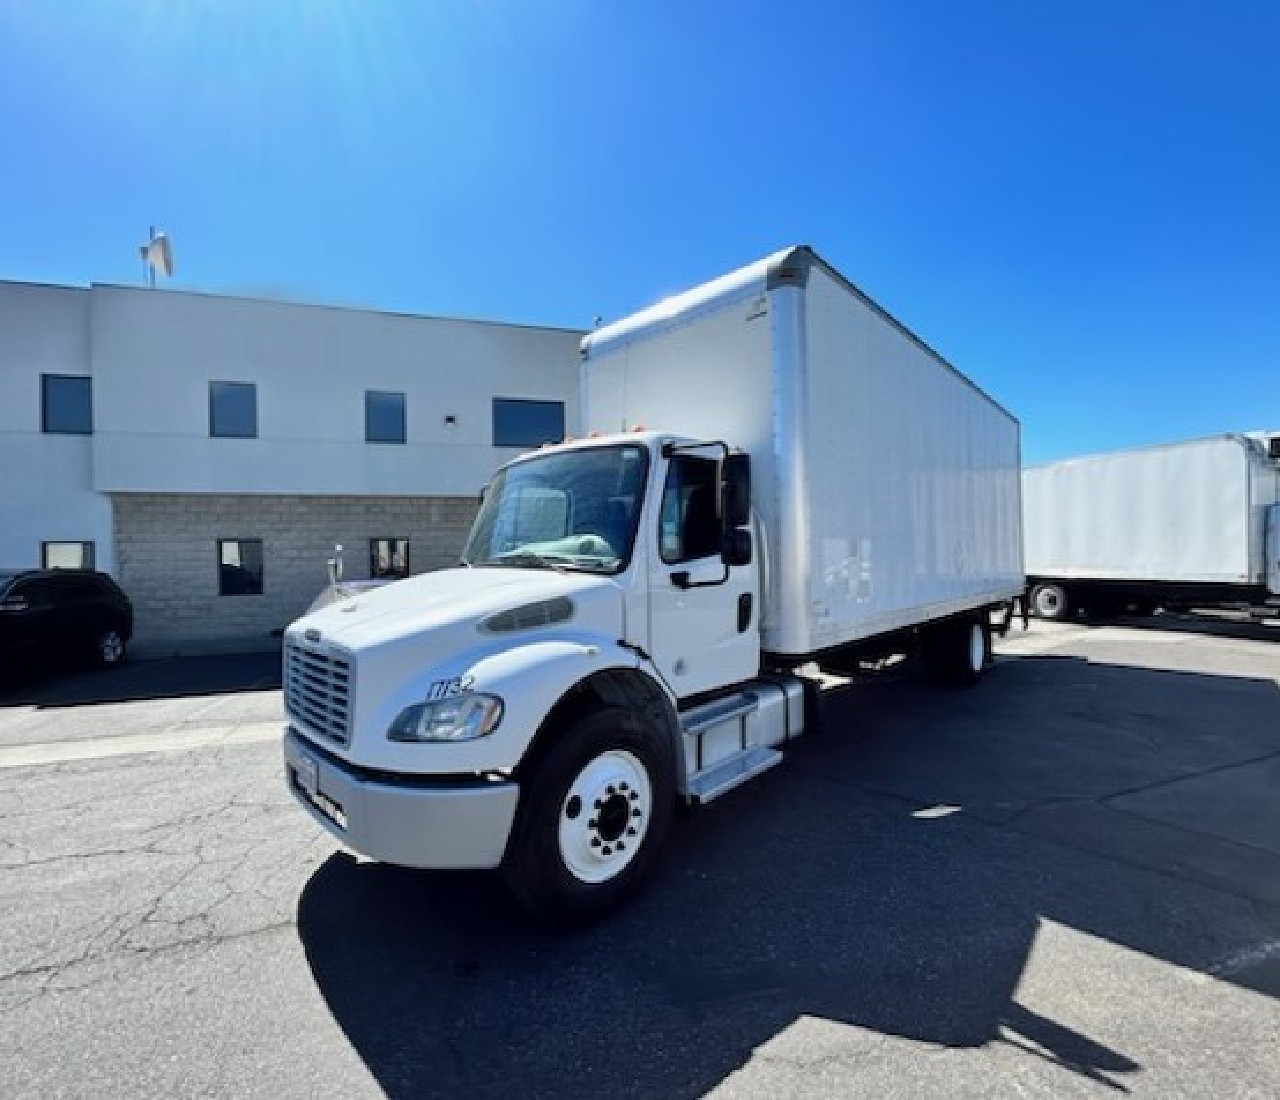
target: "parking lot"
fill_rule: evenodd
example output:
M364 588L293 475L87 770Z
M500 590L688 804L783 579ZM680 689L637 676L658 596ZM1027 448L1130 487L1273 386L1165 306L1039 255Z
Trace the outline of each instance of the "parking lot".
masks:
M279 782L279 673L271 656L139 663L106 673L78 673L0 690L0 1093L6 1096L140 1095L391 1096L1101 1096L1274 1097L1280 1080L1280 628L1187 620L1093 627L1037 625L1002 642L989 680L974 691L935 690L905 672L829 685L822 733L798 742L784 765L709 807L680 816L653 886L622 914L582 933L552 934L528 924L493 876L404 872L346 856L293 805Z

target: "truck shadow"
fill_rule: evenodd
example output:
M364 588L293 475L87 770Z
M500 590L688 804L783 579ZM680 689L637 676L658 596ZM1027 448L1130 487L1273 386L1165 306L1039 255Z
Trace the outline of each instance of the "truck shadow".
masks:
M1159 794L1278 750L1280 695L1275 683L1098 665L1074 658L1030 657L998 665L999 689L944 694L901 676L851 684L825 698L828 734L797 743L787 764L733 795L678 820L653 887L626 910L587 931L557 935L529 925L494 876L409 872L334 855L316 871L300 898L297 927L315 979L335 1018L389 1096L700 1096L745 1064L763 1043L785 1060L793 1026L804 1016L846 1025L841 1049L870 1051L883 1035L953 1047L1003 1044L1120 1092L1142 1071L1133 1059L1019 1002L1018 984L1045 924L1063 925L1184 967L1224 976L1219 961L1257 933L1261 911L1280 937L1280 918L1256 901L1280 903L1280 827L1269 851L1179 826L1179 807L1158 802ZM1280 974L1262 968L1229 979L1280 997Z

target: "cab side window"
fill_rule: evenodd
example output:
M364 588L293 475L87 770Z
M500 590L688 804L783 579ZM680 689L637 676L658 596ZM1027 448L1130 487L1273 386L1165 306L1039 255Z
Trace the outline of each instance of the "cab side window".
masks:
M720 554L720 525L717 513L717 465L713 460L687 455L676 455L670 463L661 505L659 541L662 560L668 564L690 561Z

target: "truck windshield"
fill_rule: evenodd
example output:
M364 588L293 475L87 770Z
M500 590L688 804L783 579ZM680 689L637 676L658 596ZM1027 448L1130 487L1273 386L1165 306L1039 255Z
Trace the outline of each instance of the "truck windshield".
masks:
M629 563L649 466L646 447L631 444L555 452L512 465L499 472L489 487L464 552L464 563L476 566L521 566L617 573Z

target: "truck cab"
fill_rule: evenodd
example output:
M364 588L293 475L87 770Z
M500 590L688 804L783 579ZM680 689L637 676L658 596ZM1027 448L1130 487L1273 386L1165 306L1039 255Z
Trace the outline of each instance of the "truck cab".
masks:
M315 818L349 846L377 860L422 867L504 867L518 894L537 911L556 917L591 913L626 894L660 837L674 795L703 802L780 760L775 746L801 731L800 685L761 680L759 557L751 524L749 463L726 444L640 431L546 447L503 466L487 489L459 567L398 582L306 615L285 634L286 761L290 787Z

